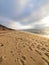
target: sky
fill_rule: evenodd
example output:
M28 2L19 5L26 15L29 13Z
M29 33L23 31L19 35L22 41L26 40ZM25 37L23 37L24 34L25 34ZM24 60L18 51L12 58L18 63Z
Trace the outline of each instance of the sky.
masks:
M4 25L10 28L17 29L21 29L19 30L24 29L32 29L41 28L39 29L49 27L49 0L0 0L0 24Z

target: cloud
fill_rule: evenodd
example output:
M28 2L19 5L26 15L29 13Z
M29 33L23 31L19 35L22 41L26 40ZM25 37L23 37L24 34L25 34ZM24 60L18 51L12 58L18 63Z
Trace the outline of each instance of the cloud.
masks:
M3 0L0 0L0 14L1 16L4 16L15 20L17 20L17 19L19 20L21 18L29 14L30 11L29 11L30 10L28 6L29 5L29 2L30 0L8 0L7 1L5 0L4 2ZM26 9L28 10L26 11ZM27 13L28 12L28 13Z
M9 27L13 29L21 29L19 30L24 29L31 29L33 27L31 25L27 25L23 26L21 23L12 21L12 23L11 21Z
M42 22L43 22L46 27L49 27L49 16L44 17L41 21Z
M14 21L4 17L0 17L0 24L1 24L13 29L21 29L19 30L24 29L31 29L33 27L30 25L23 25L18 21ZM4 22L3 23L3 21L4 21Z
M6 0L8 1L4 0L0 0L0 24L3 24L7 26L8 24L8 28L9 27L17 29L32 28L30 27L35 28L39 28L46 27L46 26L43 21L41 24L41 21L44 17L49 16L49 0ZM14 27L14 25L15 25L15 26ZM16 27L16 25L17 25L17 26Z

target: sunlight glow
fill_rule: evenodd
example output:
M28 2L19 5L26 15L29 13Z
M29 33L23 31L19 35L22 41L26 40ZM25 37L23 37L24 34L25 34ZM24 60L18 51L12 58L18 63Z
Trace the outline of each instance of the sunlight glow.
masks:
M45 16L43 20L42 18L42 23L46 24L45 25L45 26L49 26L49 16L46 17Z
M18 0L18 2L21 8L24 8L28 1L29 0Z
M14 22L13 20L13 22L11 21L9 26L10 28L22 30L23 29L31 29L33 27L30 25L23 25L18 22Z

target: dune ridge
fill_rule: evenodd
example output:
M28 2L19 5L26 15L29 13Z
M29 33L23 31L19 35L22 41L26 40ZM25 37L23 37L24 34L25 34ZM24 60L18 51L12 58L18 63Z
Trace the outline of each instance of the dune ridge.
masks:
M0 24L0 31L3 31L12 30L14 30L7 27Z

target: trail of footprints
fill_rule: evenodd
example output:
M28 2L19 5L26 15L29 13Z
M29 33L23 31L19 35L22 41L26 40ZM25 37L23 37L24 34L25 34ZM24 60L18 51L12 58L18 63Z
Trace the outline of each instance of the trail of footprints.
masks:
M35 52L40 55L41 58L42 58L42 60L44 60L47 63L47 65L49 65L49 46L48 46L49 44L47 45L46 43L44 44L44 43L41 43L41 46L40 43L39 43L36 41L36 43L33 44L32 41L30 41L28 42L26 41L27 43L25 43L24 44L22 43L22 49L25 49L25 51L23 51L21 50L21 47L19 47L20 44L20 42L19 45L15 48L15 51L13 51L10 49L11 51L9 53L11 53L12 54L12 56L15 56L15 54L14 53L16 50L17 49L17 54L19 54L18 56L20 57L15 58L15 60L13 60L16 63L18 62L20 65L26 65L27 62L27 57L22 54L22 52L25 52L26 51L31 53L30 51L32 51L35 50ZM35 59L37 59L35 58L34 60L33 56L30 55L30 59L29 60L31 59L33 62L36 62L36 60ZM4 59L2 56L0 56L0 65L1 65L2 62L3 62ZM3 48L5 46L4 43L2 43L0 42L0 48ZM22 38L19 38L20 40L23 41L23 39ZM27 50L30 50L30 51L27 51ZM26 49L27 46L27 49ZM30 45L30 44L32 44ZM46 58L45 57L46 56ZM1 40L0 40L1 41ZM34 41L34 40L33 40ZM20 51L20 52L19 51ZM21 52L22 51L22 52ZM6 55L5 55L6 56ZM6 57L5 57L6 58ZM28 65L29 65L29 64Z

